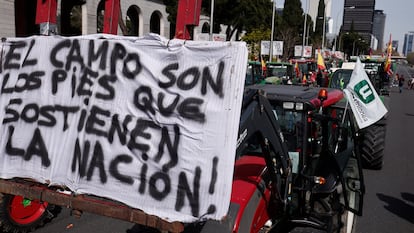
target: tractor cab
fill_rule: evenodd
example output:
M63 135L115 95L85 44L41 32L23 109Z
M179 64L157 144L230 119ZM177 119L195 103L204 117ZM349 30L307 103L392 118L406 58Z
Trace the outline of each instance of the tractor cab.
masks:
M331 195L335 189L341 190L344 198L340 204L352 213L361 214L364 191L363 175L359 157L359 152L355 146L356 128L350 111L346 111L343 101L343 92L336 89L311 87L303 86L257 85L249 88L262 88L271 104L287 145L292 166L294 198L293 197L294 206L311 206L316 204L305 191L311 186L312 196ZM297 219L295 223L302 223L302 219ZM327 213L317 213L322 215ZM337 178L342 181L338 182ZM316 213L308 213L311 215Z
M388 88L390 80L390 75L386 72L384 67L385 65L386 58L381 56L370 56L360 55L359 58L361 62L364 66L364 68L370 80L377 92L380 96L389 96L389 92ZM357 58L356 56L352 56L350 60L350 61L355 62Z
M261 64L259 61L249 61L247 65L246 76L245 81L245 85L250 85L259 83L263 81L264 79L264 75Z
M268 62L266 65L266 71L267 73L265 81L266 83L275 84L292 84L294 75L293 69L293 65L289 63L285 62Z

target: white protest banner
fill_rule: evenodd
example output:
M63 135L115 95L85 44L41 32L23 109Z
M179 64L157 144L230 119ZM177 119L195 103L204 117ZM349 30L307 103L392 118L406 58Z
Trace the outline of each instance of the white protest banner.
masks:
M361 62L358 57L355 67L353 71L349 82L344 90L344 94L345 93L354 115L358 125L360 129L367 127L381 119L387 112L386 108L377 94L375 89L371 83L365 71Z
M308 57L309 59L312 55L312 46L304 46L304 52L303 57Z
M294 48L294 56L297 57L311 57L312 53L312 46L306 46L296 45ZM303 51L302 49L303 47Z
M296 45L294 48L294 55L295 57L299 57L303 56L302 47L301 45Z
M247 50L245 42L210 42L170 40L151 34L145 37L136 38L105 35L95 35L75 37L50 37L8 38L0 44L1 52L0 80L1 84L0 101L0 178L7 179L16 177L29 178L45 184L66 186L74 192L91 194L116 200L167 220L189 222L202 218L221 219L227 214L230 200L237 137L247 60Z
M272 46L273 44L272 50L272 54L275 55L283 55L283 41L273 41ZM270 41L261 41L261 55L270 55Z

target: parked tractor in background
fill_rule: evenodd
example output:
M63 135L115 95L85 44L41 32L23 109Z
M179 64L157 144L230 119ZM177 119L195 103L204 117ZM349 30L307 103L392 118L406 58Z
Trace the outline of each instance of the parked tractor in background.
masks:
M262 68L261 62L257 61L249 61L247 65L246 76L245 81L245 85L250 85L260 83L265 79L265 72Z
M359 139L359 145L361 153L363 167L368 169L379 170L383 167L383 158L385 154L385 143L388 113L381 120L370 126L359 131L360 136ZM368 76L376 91L386 107L389 109L390 104L389 89L388 91L390 78L384 71L384 61L375 59L361 59L361 63L363 63ZM354 62L344 62L341 68L335 70L330 80L329 85L330 88L344 89L348 83L351 77L355 64Z
M247 69L245 83L246 85L259 84L297 84L297 80L295 79L295 75L293 69L293 65L289 63L285 62L269 62L265 63L265 68L263 69L261 62L257 61L249 61L247 65Z
M327 70L319 70L318 68L317 61L314 59L308 59L301 58L297 59L292 59L289 61L292 65L296 66L296 63L299 71L299 75L296 75L296 79L298 83L302 83L304 85L308 85L326 87L328 82L328 74Z
M266 74L265 83L274 84L295 84L296 82L294 78L293 64L286 62L269 62L267 63L266 64Z

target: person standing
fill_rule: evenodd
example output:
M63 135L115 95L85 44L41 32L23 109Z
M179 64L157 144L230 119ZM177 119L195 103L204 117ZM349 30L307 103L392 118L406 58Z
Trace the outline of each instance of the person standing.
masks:
M399 75L398 79L399 91L401 94L403 87L404 83L404 79L403 75Z

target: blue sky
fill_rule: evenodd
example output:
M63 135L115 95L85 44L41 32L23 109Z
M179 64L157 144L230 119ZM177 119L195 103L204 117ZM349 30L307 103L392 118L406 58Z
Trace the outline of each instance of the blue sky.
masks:
M386 15L386 19L384 35L384 42L388 42L391 33L392 40L399 40L399 45L398 52L402 51L403 42L405 33L410 31L414 31L413 15L414 13L414 0L376 0L375 9L378 10L383 10ZM342 16L343 10L344 0L331 0L332 6L331 16L335 21L338 16L339 21L342 22ZM285 0L275 0L277 7L283 7ZM302 0L302 6L305 6L307 0Z

